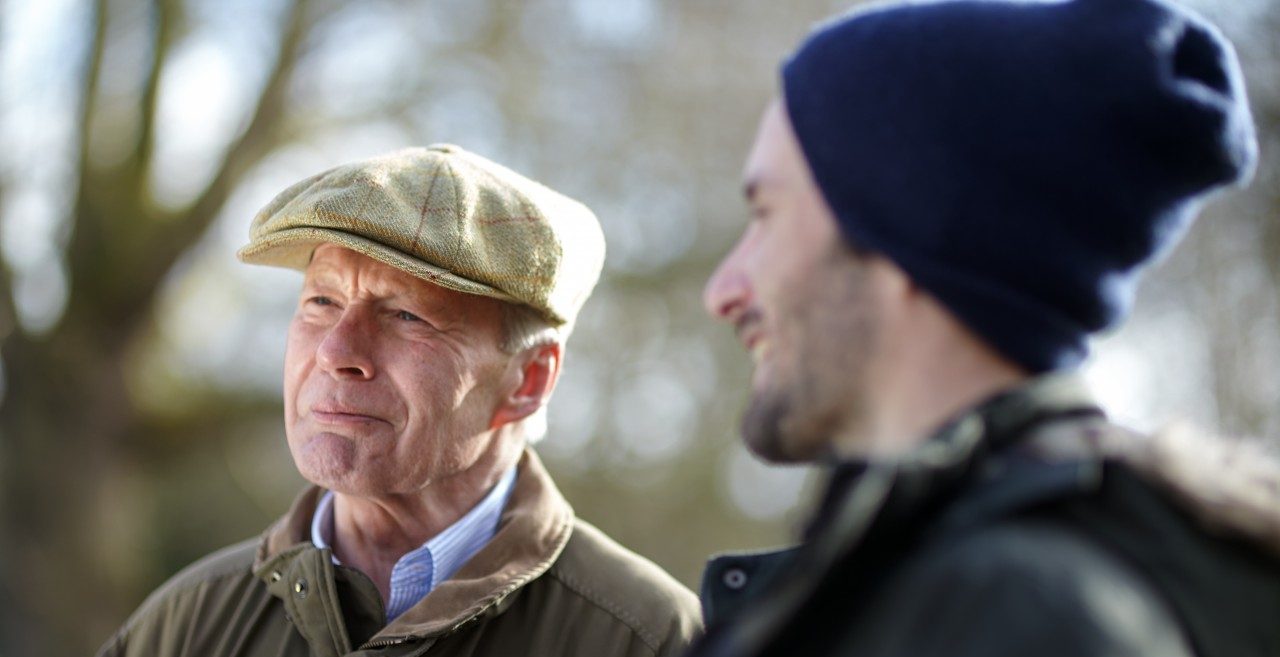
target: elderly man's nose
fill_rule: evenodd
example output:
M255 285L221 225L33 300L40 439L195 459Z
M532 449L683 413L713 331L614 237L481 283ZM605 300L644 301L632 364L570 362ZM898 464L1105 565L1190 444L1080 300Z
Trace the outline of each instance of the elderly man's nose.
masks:
M368 379L374 377L374 368L371 353L371 338L375 335L376 328L356 311L348 309L330 329L318 346L316 357L321 368L335 376Z

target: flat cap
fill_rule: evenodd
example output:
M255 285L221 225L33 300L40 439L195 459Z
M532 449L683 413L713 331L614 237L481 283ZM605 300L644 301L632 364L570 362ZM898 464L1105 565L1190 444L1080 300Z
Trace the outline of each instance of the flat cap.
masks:
M452 145L441 144L405 149L331 169L291 186L268 203L253 219L249 243L237 253L242 262L305 270L317 246L330 242L358 252L424 280L451 290L529 305L556 326L572 323L599 278L605 251L604 235L594 214L582 204L491 161Z

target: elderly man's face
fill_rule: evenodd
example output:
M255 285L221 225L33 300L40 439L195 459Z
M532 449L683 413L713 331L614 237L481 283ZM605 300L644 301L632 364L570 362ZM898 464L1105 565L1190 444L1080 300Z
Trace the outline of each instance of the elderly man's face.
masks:
M306 272L304 286L288 337L284 382L285 419L289 445L297 467L306 479L341 493L365 496L409 494L470 468L497 448L494 416L512 384L511 358L501 351L502 311L500 302L435 286L360 254L331 244L318 248Z
M745 178L752 219L742 238L707 283L703 298L709 314L732 323L755 363L750 403L743 421L743 436L749 448L763 458L779 461L814 460L829 451L834 432L856 430L865 415L866 391L878 334L876 280L866 257L852 253L840 239L835 219L815 185L781 104L774 103L766 113L746 167Z

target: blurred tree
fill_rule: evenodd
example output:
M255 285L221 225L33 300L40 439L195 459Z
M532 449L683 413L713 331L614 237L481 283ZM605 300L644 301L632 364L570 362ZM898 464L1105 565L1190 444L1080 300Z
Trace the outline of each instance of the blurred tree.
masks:
M44 193L65 198L65 243L58 240L51 265L16 265L8 248L0 269L0 607L0 655L85 654L103 640L158 582L204 552L251 534L282 510L299 483L280 435L278 345L294 294L271 269L240 273L230 256L253 212L284 186L331 165L410 143L455 141L584 200L602 219L610 248L604 276L570 343L565 377L553 403L550 435L539 448L578 513L695 585L701 561L712 551L772 543L787 536L801 477L756 465L737 445L735 428L749 365L729 332L704 318L699 302L701 283L744 226L737 174L761 109L776 89L776 64L812 21L855 3L836 0L609 0L366 0L85 0L82 29L66 29L56 54L84 53L74 71L72 141L67 151L0 152L0 202L10 239L25 169L41 158L68 159L68 185ZM1151 277L1134 323L1114 341L1137 352L1164 339L1171 321L1194 326L1172 349L1205 354L1175 377L1162 351L1145 354L1156 387L1177 385L1165 397L1212 406L1201 419L1236 431L1278 433L1280 262L1280 96L1276 88L1280 2L1260 0L1249 17L1223 26L1241 46L1267 157L1251 192L1214 205L1167 267ZM62 275L67 301L44 321L23 321L23 288L55 300ZM199 105L234 95L226 131ZM229 60L230 87L197 64ZM204 146L174 158L175 142L199 140ZM28 62L40 78L59 62ZM1198 0L1205 9L1243 5ZM20 99L0 96L0 110Z
M1157 354L1151 360L1163 380L1182 388L1182 409L1166 400L1164 412L1179 412L1225 433L1270 438L1280 444L1280 338L1280 160L1280 78L1276 75L1280 56L1280 2L1265 0L1253 3L1196 3L1216 17L1236 43L1248 86L1260 147L1260 163L1249 189L1230 193L1212 203L1174 254L1167 268L1147 286L1148 311L1189 328L1190 343L1178 346L1181 351L1198 352L1199 368L1178 368ZM1152 343L1160 341L1161 326L1151 326ZM1188 412L1199 400L1207 408L1203 413Z
M96 0L89 15L88 46L79 74L76 167L64 261L69 292L61 319L45 331L31 332L19 324L7 267L0 268L0 353L7 377L0 415L0 509L6 531L0 532L1 606L5 611L0 652L7 654L69 654L89 650L118 618L121 592L107 585L103 560L103 518L113 517L102 506L109 478L120 475L120 454L152 442L155 432L192 432L211 420L197 413L161 427L140 412L126 385L127 358L136 341L150 329L156 296L170 269L218 215L231 192L256 163L286 139L286 94L309 32L321 13L309 0L289 0L279 25L278 48L244 129L228 144L212 178L190 203L173 210L155 200L150 182L154 172L161 78L185 26L184 6L176 0L154 0L138 19L129 3ZM122 103L102 84L107 53L142 42L149 50L135 71L111 70L112 75L136 75L143 83L132 103ZM206 406L221 415L234 414L238 400L231 398Z
M548 460L582 514L694 584L701 561L712 550L774 541L783 536L776 515L796 493L753 510L754 524L735 511L715 470L733 444L731 427L741 390L717 387L717 360L741 361L731 340L699 317L697 291L716 251L694 240L708 230L720 245L738 229L736 167L771 83L767 75L718 75L719 68L747 63L765 72L822 6L791 12L761 1L758 12L733 13L733 2L668 7L645 0L627 0L621 14L589 0L340 3L329 0L279 0L247 21L235 17L249 5L230 4L218 18L202 0L94 0L62 37L84 55L69 77L74 111L68 148L27 157L69 158L65 210L51 262L20 270L0 262L0 357L5 381L0 407L0 645L0 654L85 654L101 642L150 589L191 559L262 527L263 518L281 511L298 482L281 447L277 394L181 369L182 359L165 350L162 325L173 304L166 291L197 275L201 240L241 187L259 177L286 184L336 162L313 151L266 172L270 159L329 140L359 145L341 152L362 154L414 142L457 140L583 198L601 213L613 248L600 305L578 331L570 358L579 384L559 397L561 409L584 404L590 390L604 411L575 429L587 442L557 449L554 435L547 443ZM260 29L263 16L273 16L262 60L233 72L246 95L240 127L196 154L173 159L174 143L197 135L174 133L173 98L179 89L215 84L215 79L184 80L212 21L225 31ZM738 458L728 475L761 500L769 497ZM222 367L252 369L264 361L242 344ZM24 284L49 316L23 322ZM176 302L207 306L206 325L222 320L206 294ZM19 157L0 182L24 180ZM793 26L758 38L762 24ZM57 275L63 274L66 301L59 311ZM231 220L241 236L247 218L239 212ZM258 446L277 445L262 464ZM188 98L178 111L202 114ZM200 183L174 193L174 180ZM261 491L263 477L284 482ZM187 130L218 131L178 121ZM265 329L284 334L277 320Z

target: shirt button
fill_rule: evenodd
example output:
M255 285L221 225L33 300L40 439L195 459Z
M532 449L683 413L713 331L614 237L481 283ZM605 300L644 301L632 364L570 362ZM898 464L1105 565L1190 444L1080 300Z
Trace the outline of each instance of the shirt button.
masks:
M725 586L731 590L740 590L746 586L748 578L746 572L740 568L735 567L727 570L723 573L722 580Z
M305 579L300 579L295 582L294 587L295 592L299 598L305 598L307 594L307 583Z
M278 571L273 571L270 575L270 581L274 583L280 581L282 578L282 574Z

